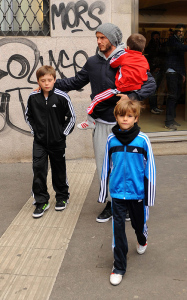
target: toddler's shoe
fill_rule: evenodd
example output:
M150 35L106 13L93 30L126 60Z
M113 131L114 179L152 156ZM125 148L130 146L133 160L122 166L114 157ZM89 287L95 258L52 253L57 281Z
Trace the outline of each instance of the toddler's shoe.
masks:
M137 244L137 250L138 254L144 254L146 250L147 246L147 241L146 244L143 246L138 243Z
M95 122L91 122L87 120L83 122L78 124L77 127L82 130L91 129L95 129Z
M110 283L115 286L120 284L122 280L123 276L124 275L113 273L111 273L110 278Z

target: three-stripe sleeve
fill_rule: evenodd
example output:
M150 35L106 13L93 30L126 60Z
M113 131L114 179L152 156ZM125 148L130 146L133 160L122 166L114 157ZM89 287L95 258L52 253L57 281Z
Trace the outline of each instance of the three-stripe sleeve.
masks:
M75 114L73 106L69 97L67 97L68 104L70 113L71 113L71 118L70 116L69 122L64 130L64 135L66 135L66 136L72 132L74 128L76 120Z
M143 134L139 134L145 139L147 147L147 160L145 168L145 202L147 206L153 206L155 201L156 191L156 169L154 157L151 144L148 137Z
M109 146L110 136L109 136L106 144L105 153L102 169L101 178L100 189L98 201L100 203L102 203L106 202L107 193L108 191L108 177L110 169L110 167Z
M75 125L76 119L74 110L70 97L64 92L57 89L55 89L55 93L60 95L64 97L67 101L68 109L66 115L67 118L65 123L64 126L63 134L66 136L70 134L73 130Z
M32 114L31 106L30 101L30 96L36 94L41 93L41 91L37 92L39 91L33 91L30 95L28 99L27 104L25 111L25 120L26 122L29 126L31 130L31 134L34 135L34 127L33 129L34 122Z

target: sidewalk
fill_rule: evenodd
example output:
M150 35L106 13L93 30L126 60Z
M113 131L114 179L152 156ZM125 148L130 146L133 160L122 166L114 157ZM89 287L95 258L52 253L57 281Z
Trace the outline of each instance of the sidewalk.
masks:
M32 174L26 171L25 164L14 164L14 169L19 165L19 177L23 168L23 182L17 183L17 193L19 212L9 214L10 204L5 207L0 222L5 231L0 240L1 253L0 258L0 300L15 300L19 299L30 300L62 300L66 299L73 300L95 299L102 300L114 299L127 300L133 299L158 300L187 299L187 208L186 204L187 164L187 155L176 156L155 156L157 169L157 195L155 207L150 208L149 232L148 247L146 253L141 256L137 254L135 248L136 242L135 235L131 227L130 222L126 223L129 248L127 272L119 286L114 287L109 284L109 277L113 262L111 247L111 220L106 223L100 224L95 221L96 216L100 213L105 205L96 203L99 187L94 160L79 160L67 162L71 197L70 203L64 212L55 212L54 207L54 192L50 186L51 206L41 219L36 220L32 218L33 207L31 198L23 200L26 193L25 188L30 190ZM1 170L12 166L0 165L0 180L5 177L6 172ZM8 184L9 188L7 194L11 195L12 184ZM13 181L10 176L7 180Z

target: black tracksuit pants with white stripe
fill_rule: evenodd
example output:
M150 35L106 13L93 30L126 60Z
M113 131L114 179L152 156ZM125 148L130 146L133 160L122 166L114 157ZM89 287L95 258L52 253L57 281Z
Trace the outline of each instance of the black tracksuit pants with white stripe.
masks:
M54 189L56 193L56 201L60 201L62 200L67 201L69 197L68 188L69 190L66 174L65 148L60 146L51 148L45 147L35 141L33 143L33 183L32 188L33 196L35 199L36 203L47 203L50 197L47 188L48 161L49 157L51 167L52 179L52 184Z
M146 241L145 232L145 218L144 201L132 200L122 200L114 198L112 200L113 228L113 240L114 262L114 268L113 272L119 274L124 275L126 271L127 263L128 244L126 235L125 230L125 223L126 211L129 210L129 214L131 219L131 224L135 231L139 245L145 245Z

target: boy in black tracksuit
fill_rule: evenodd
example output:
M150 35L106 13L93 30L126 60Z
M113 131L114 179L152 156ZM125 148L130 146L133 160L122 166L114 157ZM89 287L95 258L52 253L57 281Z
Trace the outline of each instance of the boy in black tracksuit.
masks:
M31 128L31 132L34 136L33 147L33 179L32 192L35 199L36 208L33 214L34 219L35 218L41 217L50 206L48 202L50 197L47 188L48 157L49 157L51 166L53 187L56 193L56 203L55 210L59 211L65 209L69 198L68 188L69 188L66 175L65 146L66 148L66 136L73 131L75 124L75 113L70 98L66 93L54 88L54 84L56 80L56 73L53 67L49 66L43 66L36 71L36 74L38 83L42 90L32 92L29 97L25 114L26 114L26 121Z

